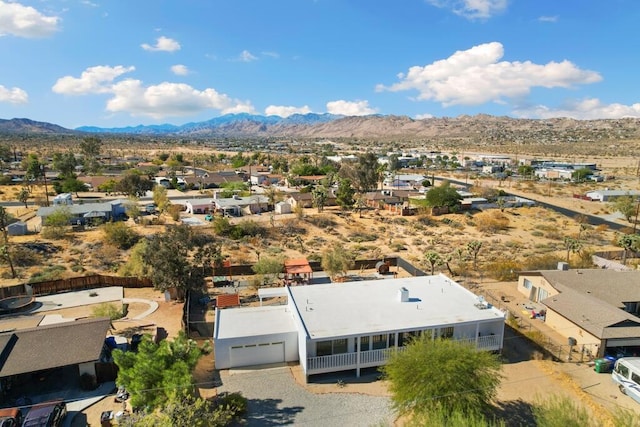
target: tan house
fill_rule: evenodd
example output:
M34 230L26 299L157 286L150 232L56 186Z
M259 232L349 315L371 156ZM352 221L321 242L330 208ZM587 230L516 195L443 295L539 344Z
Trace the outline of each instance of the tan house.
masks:
M544 317L546 324L580 348L586 348L596 357L607 355L625 356L640 355L640 271L616 271L604 269L582 269L568 270L557 270L525 272L520 273L517 289L531 300L544 306L546 313Z

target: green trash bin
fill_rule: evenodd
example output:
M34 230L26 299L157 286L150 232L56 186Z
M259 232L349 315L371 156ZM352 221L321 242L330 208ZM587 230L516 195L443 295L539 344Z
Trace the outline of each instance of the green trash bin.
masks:
M611 360L602 358L603 359L596 359L595 362L594 368L595 372L600 373L607 373L611 372L613 364Z

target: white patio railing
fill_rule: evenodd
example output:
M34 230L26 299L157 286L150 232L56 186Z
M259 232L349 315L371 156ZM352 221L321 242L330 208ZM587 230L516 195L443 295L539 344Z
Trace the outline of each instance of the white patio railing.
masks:
M307 374L315 374L345 370L378 366L384 365L392 352L403 351L406 347L392 347L392 348L364 351L359 354L359 361L357 353L345 353L333 355L310 357L307 358ZM464 343L474 344L477 342L477 350L494 351L501 350L501 337L496 335L488 335L476 338L463 339L457 340Z

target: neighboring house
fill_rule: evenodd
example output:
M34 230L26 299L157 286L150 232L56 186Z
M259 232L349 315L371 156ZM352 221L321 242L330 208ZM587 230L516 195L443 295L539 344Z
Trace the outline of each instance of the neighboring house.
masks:
M222 171L218 172L207 172L203 174L196 175L198 176L190 175L184 177L185 182L192 188L197 189L204 189L219 188L225 184L230 183L240 183L244 182L244 178L243 174L239 174L234 171Z
M294 209L299 206L305 208L309 208L313 207L313 196L311 192L304 193L291 193L285 201L291 205L292 209ZM330 206L336 206L337 204L335 195L332 188L328 191L327 198L324 205L325 207Z
M313 275L313 271L307 259L305 258L301 258L297 259L288 259L284 261L284 281L286 285L302 285L300 284L308 285Z
M360 369L384 365L391 351L399 351L415 336L426 336L432 339L445 338L471 343L481 350L501 351L503 343L505 314L444 275L290 287L281 288L287 298L286 306L244 307L216 311L214 339L216 369L225 369L245 366L298 361L306 376L323 373L354 370L359 377Z
M62 193L57 195L53 198L52 203L55 206L68 205L72 205L73 203L72 198L72 194L70 193Z
M405 190L383 190L377 191L369 192L364 195L365 204L369 207L376 209L383 209L392 213L403 214L409 206L409 200L412 192ZM417 194L414 191L413 194Z
M543 304L546 308L545 323L564 337L574 339L578 346L587 346L598 350L591 353L600 358L606 354L632 354L640 349L640 271L615 271L603 269L577 269L573 270L557 270L526 272L520 273L517 290L532 301Z
M60 209L68 209L71 216L70 224L75 225L85 225L93 220L98 219L103 222L123 218L126 214L126 205L127 201L119 199L108 202L100 203L87 203L75 205L61 206L40 207L37 211L36 215L41 218L43 225L49 215Z
M215 211L234 216L238 216L256 214L268 211L269 207L267 196L257 194L245 197L237 196L229 198L216 198L212 199Z
M251 185L266 186L274 185L280 183L284 179L282 175L277 174L263 173L256 173L251 175L250 180Z
M111 326L110 318L91 318L62 323L18 329L0 334L0 387L3 391L8 383L24 376L29 376L33 373L70 366L77 366L78 382L81 375L86 373L96 377L96 371L95 364L100 360L103 350L106 335Z
M396 175L390 176L384 179L384 186L388 187L392 187L398 189L402 189L417 188L422 187L422 182L428 178L423 175L417 174L400 175Z
M210 212L214 210L214 205L213 200L205 198L201 199L193 199L185 201L184 202L186 213L191 214L205 214Z
M636 190L608 190L600 190L588 192L586 193L586 197L587 197L594 201L599 201L604 202L613 200L620 197L630 196L635 197L640 197L640 191Z
M535 177L547 179L552 180L556 180L560 179L563 180L571 180L572 176L575 171L572 169L548 168L544 168L540 169L536 169L534 172Z

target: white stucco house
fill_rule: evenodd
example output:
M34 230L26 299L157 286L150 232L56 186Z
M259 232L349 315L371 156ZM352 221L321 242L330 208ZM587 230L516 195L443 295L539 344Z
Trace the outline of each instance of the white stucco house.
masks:
M503 343L505 314L444 275L264 289L270 294L260 297L286 296L287 302L283 305L221 309L216 311L214 338L216 368L221 369L286 362L299 362L306 376L323 373L354 370L359 377L362 368L376 367L385 364L390 352L400 351L412 337L423 335L433 338L446 338L470 342L480 350L501 351Z

